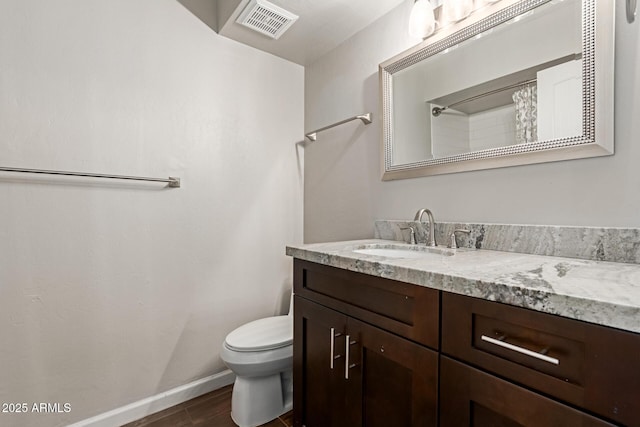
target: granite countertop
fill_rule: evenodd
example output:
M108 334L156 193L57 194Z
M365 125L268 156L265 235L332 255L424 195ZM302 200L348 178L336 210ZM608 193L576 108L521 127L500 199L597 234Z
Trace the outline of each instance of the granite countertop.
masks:
M480 249L457 249L454 256L432 256L421 258L390 258L353 252L357 248L373 244L417 249L414 245L388 240L371 239L287 246L286 252L289 256L313 262L459 294L491 300L584 321L640 333L640 265L527 254Z

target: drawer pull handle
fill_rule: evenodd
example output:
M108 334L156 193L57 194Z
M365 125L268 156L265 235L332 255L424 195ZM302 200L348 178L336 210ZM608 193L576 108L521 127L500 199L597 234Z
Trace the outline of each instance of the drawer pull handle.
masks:
M349 378L349 370L354 367L358 365L356 364L350 364L349 357L350 359L350 346L357 343L357 341L351 339L350 335L346 335L346 339L345 344L346 348L345 353L345 379L348 380Z
M555 358L529 350L525 348L514 345L501 340L482 335L481 338L482 340L501 347L523 354L530 356L535 358L555 365L559 365L559 360Z
M334 360L340 358L340 355L338 355L334 356L335 346L335 337L337 337L341 335L341 333L335 333L335 328L331 327L330 330L331 337L330 338L330 369L334 369Z

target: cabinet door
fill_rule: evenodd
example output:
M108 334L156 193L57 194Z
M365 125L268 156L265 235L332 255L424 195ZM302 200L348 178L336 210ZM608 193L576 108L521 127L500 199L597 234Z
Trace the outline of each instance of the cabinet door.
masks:
M347 385L347 405L349 412L351 426L382 427L417 427L437 425L438 364L437 353L422 346L352 318L347 319L347 334L349 341L348 359L345 358L345 377L348 376Z
M440 422L441 427L462 427L466 426L483 427L566 427L570 426L591 427L601 427L613 425L506 381L443 356L441 357Z
M294 300L294 353L293 364L294 386L294 427L307 427L350 426L345 417L344 358L344 343L346 316L340 313L309 301L295 295Z

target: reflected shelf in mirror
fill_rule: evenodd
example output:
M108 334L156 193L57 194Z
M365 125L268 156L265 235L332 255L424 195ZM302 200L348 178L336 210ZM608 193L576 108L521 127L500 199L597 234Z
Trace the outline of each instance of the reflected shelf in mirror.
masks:
M382 156L383 180L394 179L613 154L613 99L613 4L602 0L521 0L501 3L481 16L437 34L419 45L381 64L379 76L382 94L383 124Z

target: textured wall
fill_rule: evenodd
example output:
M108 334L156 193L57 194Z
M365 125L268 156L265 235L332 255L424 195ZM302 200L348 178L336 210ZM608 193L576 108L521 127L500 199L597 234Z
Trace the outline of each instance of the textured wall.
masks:
M408 1L305 69L305 129L313 129L363 111L374 111L375 123L365 127L359 124L346 125L321 135L321 142L306 145L305 154L305 241L312 242L372 237L374 219L411 219L419 208L429 207L437 220L470 222L640 227L640 221L640 167L640 147L637 143L640 125L636 118L640 115L640 22L629 24L625 21L624 1L618 0L616 4L615 123L615 156L478 171L386 182L381 182L379 149L381 133L377 68L379 64L416 43L405 33L412 1Z
M295 146L303 133L303 68L219 36L175 0L60 0L3 0L0 4L0 165L8 166L182 178L182 189L166 189L161 185L0 173L0 402L70 402L71 413L9 416L0 412L0 426L63 426L224 370L218 351L227 333L248 320L287 311L292 264L283 252L286 243L302 241L302 177Z

